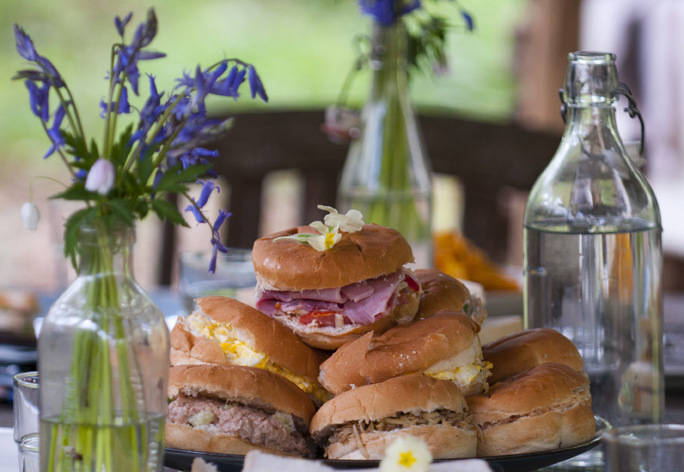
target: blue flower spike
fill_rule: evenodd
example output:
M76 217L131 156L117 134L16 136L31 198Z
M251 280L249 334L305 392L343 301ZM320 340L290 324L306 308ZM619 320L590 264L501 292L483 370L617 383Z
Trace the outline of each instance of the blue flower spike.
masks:
M123 38L127 24L128 24L132 17L132 12L129 12L123 19L118 16L115 17L115 26L119 35Z

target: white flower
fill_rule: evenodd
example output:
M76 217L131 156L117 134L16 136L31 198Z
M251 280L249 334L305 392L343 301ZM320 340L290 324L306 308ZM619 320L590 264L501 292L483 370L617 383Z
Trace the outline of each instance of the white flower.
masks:
M92 166L88 173L85 184L85 188L90 191L105 195L110 191L114 183L115 175L115 170L112 162L106 159L99 158Z
M408 435L397 437L385 450L385 455L380 464L379 472L427 472L432 461L432 456L424 440Z
M324 217L324 224L331 227L338 226L340 231L351 233L356 232L361 230L364 224L362 212L351 208L346 214L341 214L333 207L322 205L318 205L317 208L329 212L329 214Z
M307 239L307 243L315 249L319 251L324 251L333 247L342 237L337 226L328 226L318 220L309 224L320 233L317 235L313 235Z
M308 225L315 229L318 233L299 233L289 236L278 237L274 241L282 239L291 239L304 244L308 244L318 251L325 251L333 247L339 242L342 237L340 231L351 233L356 232L361 230L364 224L362 214L357 210L351 209L344 215L337 212L335 208L323 205L318 205L319 209L330 212L324 217L324 222L318 221L314 221Z
M25 202L21 208L21 215L23 222L25 228L30 231L36 231L40 218L40 213L36 205L31 202Z

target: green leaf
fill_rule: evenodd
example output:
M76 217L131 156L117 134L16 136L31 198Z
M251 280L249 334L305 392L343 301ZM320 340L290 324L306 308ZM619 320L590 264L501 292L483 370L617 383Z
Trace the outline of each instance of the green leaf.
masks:
M126 160L130 151L129 142L133 132L133 124L130 124L120 135L118 141L113 145L110 158L114 164L116 168L121 168Z
M132 210L129 206L127 201L122 199L112 199L107 201L107 203L114 214L122 220L129 225L134 224L135 216Z
M86 142L82 137L73 135L73 134L61 128L61 132L67 146L65 151L69 154L77 157L87 164L87 168L89 168L98 156L93 157L89 151Z
M91 192L85 189L85 184L82 182L76 182L70 187L64 191L53 195L48 198L53 199L61 199L77 201L79 200L84 201L88 201L97 200L99 195L94 192Z
M77 269L76 251L78 239L78 231L80 227L92 221L95 216L96 208L92 207L79 210L70 215L65 224L64 243L64 253L71 261L74 268Z
M161 220L167 219L172 222L184 226L189 227L189 226L179 211L177 207L168 201L164 199L157 198L151 201L152 208Z
M151 175L155 168L154 163L153 157L154 151L150 148L148 148L140 159L138 159L136 169L139 181L142 185L146 185Z

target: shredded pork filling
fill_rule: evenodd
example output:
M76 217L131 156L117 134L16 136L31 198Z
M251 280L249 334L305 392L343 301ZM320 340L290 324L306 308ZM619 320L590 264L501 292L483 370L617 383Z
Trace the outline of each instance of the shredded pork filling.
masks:
M447 425L464 428L469 428L473 426L466 422L466 413L443 409L438 409L429 412L425 411L418 414L412 413L400 413L394 416L375 421L359 420L346 423L337 426L328 439L329 444L348 441L355 437L360 443L359 434L390 431L397 429L413 426Z
M563 413L587 401L576 401L568 402L551 407L539 408L531 410L528 414L512 415L503 419L478 423L478 427L482 430L495 426L512 423L517 420L524 418L539 416L550 412Z
M168 405L168 419L170 423L185 425L210 432L236 436L245 441L257 446L276 449L285 452L311 457L313 452L313 448L305 433L306 428L301 420L289 414L281 412L270 412L257 408L236 403L205 397L193 397L180 395Z

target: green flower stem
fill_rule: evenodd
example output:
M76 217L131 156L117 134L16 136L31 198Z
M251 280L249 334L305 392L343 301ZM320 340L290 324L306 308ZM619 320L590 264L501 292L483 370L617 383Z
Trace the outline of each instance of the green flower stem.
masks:
M67 90L71 101L67 101L64 97L59 87L55 87L54 89L56 92L60 101L64 107L66 114L66 116L70 124L72 130L75 135L81 134L79 135L84 139L84 134L81 126L80 125L80 120L78 123L74 118L71 109L73 108L78 113L72 97L71 93L67 87ZM65 88L68 86L65 83Z
M137 144L135 149L129 154L123 167L127 171L137 160L135 157L139 152L144 142L149 145L156 137L163 127L168 118L169 118L178 104L184 98L180 93L176 99L165 111L158 120L157 119L151 133L145 140L141 138ZM159 153L157 159L159 163L163 158L163 154ZM155 167L159 166L156 162Z
M114 85L113 81L114 79L113 74L115 57L117 49L117 44L113 44L110 53L109 83L108 90L107 111L105 115L105 120L103 142L103 150L107 156L110 150L108 149L109 139L110 126L109 125L111 113L110 114L109 105L112 100L114 89Z
M404 29L398 25L381 33L386 35L384 56L381 65L374 72L374 81L371 99L371 106L375 107L375 112L384 106L381 133L381 153L377 195L367 204L365 213L368 221L392 227L396 229L412 241L429 238L430 229L420 216L417 209L410 175L411 155L409 132L406 119L409 114L407 110L410 105L407 101L408 75L405 58Z

